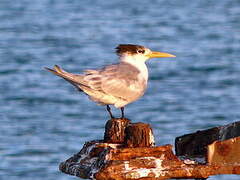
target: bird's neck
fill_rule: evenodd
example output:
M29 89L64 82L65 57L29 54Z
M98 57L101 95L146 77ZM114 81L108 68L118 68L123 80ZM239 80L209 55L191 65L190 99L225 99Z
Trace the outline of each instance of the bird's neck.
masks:
M141 74L146 81L148 80L148 71L147 67L145 63L145 60L139 59L133 56L129 56L125 55L127 56L121 56L120 58L120 62L123 62L128 63L137 68L141 73Z

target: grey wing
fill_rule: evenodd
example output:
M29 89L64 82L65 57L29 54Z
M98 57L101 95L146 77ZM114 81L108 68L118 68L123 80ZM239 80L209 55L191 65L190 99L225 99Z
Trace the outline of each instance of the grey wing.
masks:
M117 64L115 65L107 66L99 73L101 82L100 85L102 91L113 96L117 97L130 102L135 100L142 96L145 90L146 86L146 81L142 78L141 78L139 70L138 70L134 67L128 64Z

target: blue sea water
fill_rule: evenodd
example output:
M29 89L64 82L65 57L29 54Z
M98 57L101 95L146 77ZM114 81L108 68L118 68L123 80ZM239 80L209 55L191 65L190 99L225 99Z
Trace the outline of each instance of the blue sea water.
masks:
M42 68L46 66L50 67L57 64L72 72L80 72L87 68L101 67L106 64L116 62L117 58L114 52L114 47L121 43L130 43L144 45L154 50L165 51L176 55L176 58L160 59L153 59L148 62L150 76L148 90L142 98L126 107L126 115L134 122L144 122L152 125L158 146L168 143L173 144L175 137L188 133L203 129L230 123L240 119L240 1L236 0L207 1L199 0L192 1L180 0L125 1L121 0L112 1L88 0L84 1L70 0L34 0L11 1L4 0L0 2L0 160L0 180L73 180L78 178L66 175L58 171L58 164L80 150L85 141L102 138L105 122L109 118L104 107L96 105L85 96L79 93L62 79L55 77ZM238 180L238 175L210 177L209 180ZM119 110L114 110L114 114L119 114Z

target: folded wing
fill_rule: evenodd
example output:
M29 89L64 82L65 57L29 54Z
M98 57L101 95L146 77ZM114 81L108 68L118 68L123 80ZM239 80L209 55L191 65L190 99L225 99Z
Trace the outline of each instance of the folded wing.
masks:
M121 99L131 102L142 96L145 90L146 86L146 81L140 76L140 72L138 69L131 65L127 63L118 63L120 64L111 65L106 67L99 71L86 74L85 78L84 79L92 89L98 90Z

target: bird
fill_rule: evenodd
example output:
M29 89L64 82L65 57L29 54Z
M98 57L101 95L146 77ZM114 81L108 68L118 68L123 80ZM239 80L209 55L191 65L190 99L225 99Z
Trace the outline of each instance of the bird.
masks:
M168 53L153 51L148 48L141 45L129 44L119 44L115 49L117 54L119 58L119 62L114 64L107 65L97 69L86 69L83 73L79 74L71 73L64 70L56 64L53 69L45 67L45 69L58 76L64 79L70 83L74 86L80 91L88 95L89 99L95 102L100 105L105 105L108 112L111 118L114 119L114 117L111 111L110 104L121 110L121 118L125 118L124 111L124 107L129 104L137 100L142 96L143 96L146 90L148 81L148 69L146 65L146 61L151 58L159 58L176 57L176 56Z

